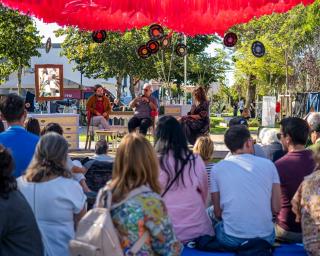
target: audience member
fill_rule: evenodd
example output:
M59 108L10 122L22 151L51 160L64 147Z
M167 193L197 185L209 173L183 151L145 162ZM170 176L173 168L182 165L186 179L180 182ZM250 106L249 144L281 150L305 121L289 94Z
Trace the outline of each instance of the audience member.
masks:
M236 248L248 240L256 238L260 238L268 242L272 245L275 239L274 226L272 220L272 215L277 214L280 208L280 192L279 177L276 169L274 165L270 160L254 156L253 140L248 129L243 124L229 127L224 136L224 141L226 145L233 154L227 159L221 161L213 166L211 173L211 187L212 199L214 207L214 215L215 219L220 221L215 225L215 231L217 240L221 245L231 249Z
M193 104L190 111L187 116L183 116L180 121L180 122L190 144L194 145L195 142L198 137L205 135L209 132L210 127L209 108L210 102L207 100L206 93L203 87L199 87L193 91Z
M310 128L310 144L309 149L313 150L311 151L317 152L319 147L320 150L320 113L318 112L313 112L307 117L307 121Z
M10 150L12 154L14 161L15 165L14 176L18 177L22 175L28 166L31 160L35 150L36 145L39 139L39 137L26 131L24 127L24 122L26 118L27 113L25 107L24 100L19 96L15 94L9 94L1 100L0 104L0 108L2 119L6 120L9 127L6 131L0 134L0 143Z
M129 104L130 108L135 108L134 116L129 120L128 126L129 132L133 132L138 127L141 134L146 135L147 133L148 128L152 125L152 117L151 115L152 111L156 111L157 109L157 100L151 95L152 91L151 84L146 83L143 87L143 95L139 96L132 100Z
M42 234L43 241L46 255L69 255L68 248L69 241L74 238L74 229L78 220L82 217L85 212L85 206L86 198L79 184L72 179L70 172L66 170L66 164L68 148L68 143L63 137L56 133L48 133L41 138L36 148L36 151L31 163L27 170L26 174L18 179L18 187L27 200L33 211Z
M248 127L248 124L246 119L242 117L234 117L236 118L232 118L229 122L229 127L231 127L237 125L243 125L247 127ZM253 154L256 156L264 158L268 158L267 157L264 151L260 145L255 143L254 144L254 150ZM232 155L232 154L230 151L225 158L226 159Z
M24 124L25 129L29 132L34 134L38 136L40 136L40 126L39 121L35 118L31 117L27 119Z
M0 118L0 133L4 132L5 131L5 127L3 122Z
M320 251L320 214L319 216L320 208L320 193L319 195L320 187L320 148L316 149L314 156L316 164L316 171L309 175L305 177L294 196L291 202L292 206L292 210L296 216L296 222L301 222L302 227L303 241L304 247L307 252L309 256L318 255Z
M250 110L248 108L244 108L241 114L241 115L244 119L249 120L251 116L250 114Z
M291 208L292 208L291 201L295 193L303 180L305 176L309 175L314 169L315 165L312 155L312 151L304 149L309 133L309 128L307 122L302 119L294 117L284 118L280 123L280 130L281 142L284 148L288 153L279 160L275 162L279 174L281 185L281 209L276 222L276 235L278 240L286 242L298 243L302 241L301 226L300 224L295 222L295 216Z
M132 190L144 188L145 192L139 194L130 198L118 207L112 209L111 214L113 222L119 233L119 238L124 250L131 248L136 241L147 231L149 242L144 244L137 255L168 255L172 256L181 255L182 247L180 243L175 236L170 219L167 214L166 207L158 194L161 190L158 180L158 173L159 167L155 152L150 143L143 136L133 133L125 136L119 146L115 160L112 181L107 185L112 191L112 199L113 203L118 203L124 199Z
M71 172L74 179L79 182L85 192L92 192L89 188L86 183L86 179L84 175L86 172L86 168L82 167L81 168L81 163L77 162L76 163L72 161L69 155L67 155L67 159L66 166L67 170ZM63 136L63 128L57 123L48 123L43 129L41 132L41 136L42 136L48 133L53 132Z
M277 130L273 129L267 129L261 138L262 149L263 149L266 155L269 160L273 161L274 157L276 152L281 151L283 151L282 146L282 145L279 140Z
M160 181L162 188L162 194L177 237L181 241L185 243L203 235L213 235L213 230L210 224L211 222L205 210L208 193L208 179L204 163L200 156L194 154L189 150L186 137L179 122L173 116L165 116L160 118L156 130L155 147L159 156L160 168Z
M95 152L94 156L90 157L90 160L85 163L84 166L88 171L92 165L95 161L106 162L113 162L114 160L114 158L110 157L108 154L108 144L106 140L104 139L100 139L102 140L97 141L95 147Z
M0 145L0 222L0 255L5 256L15 255L24 256L43 256L44 254L40 231L39 230L35 219L31 209L25 198L17 189L17 184L15 179L12 175L14 162L11 155L7 149Z

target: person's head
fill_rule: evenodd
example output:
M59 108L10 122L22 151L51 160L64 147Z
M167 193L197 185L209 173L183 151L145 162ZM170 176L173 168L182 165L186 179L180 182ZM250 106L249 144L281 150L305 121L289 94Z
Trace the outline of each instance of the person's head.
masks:
M296 117L289 117L282 120L281 119L280 126L280 140L284 148L284 150L288 151L290 147L300 146L304 146L306 143L308 138L309 132L309 128L308 123L304 120L300 118Z
M154 192L159 193L161 190L158 179L159 173L158 159L152 146L145 137L134 133L132 133L125 136L118 147L113 167L112 180L110 185L113 190L113 202L120 202L130 191L143 185L149 186Z
M106 140L104 139L100 139L102 140L97 141L95 147L95 154L100 155L106 155L108 151L108 144Z
M206 93L203 87L200 86L196 88L193 92L193 96L195 100L196 101L200 103L206 101L207 101Z
M120 101L117 97L114 101L114 104L117 105L118 105Z
M40 126L39 121L35 118L31 117L27 119L24 124L25 128L28 132L32 133L38 136L40 136Z
M4 121L0 120L0 133L5 131L5 127L3 122Z
M249 118L250 116L250 112L248 108L244 108L242 113L241 116L245 118Z
M236 118L232 118L229 122L229 127L231 127L237 125L243 125L248 127L248 125L247 120L242 117L234 117Z
M41 137L42 136L50 132L54 132L62 136L63 134L63 128L59 125L61 124L55 123L49 123L42 129L41 133Z
M16 94L9 94L1 100L0 104L0 108L2 119L3 119L7 121L9 125L12 123L16 123L21 125L22 127L27 114L27 113L25 109L25 104L24 99Z
M310 129L310 138L312 143L315 144L320 137L320 124L319 124L315 126L311 126L314 127Z
M211 136L201 136L203 137L199 137L196 142L193 149L193 153L199 154L203 160L203 161L207 162L212 159L214 150L214 144L210 137Z
M269 129L265 130L265 131L261 137L261 144L264 145L269 145L275 143L280 143L278 136L278 134L277 130L273 129Z
M0 197L7 199L10 192L16 190L17 188L16 180L14 176L13 175L14 164L12 156L10 152L2 145L0 145Z
M225 133L224 138L224 142L227 147L231 152L233 154L254 154L253 140L247 127L243 125L234 125L229 128Z
M94 89L95 95L99 97L103 97L104 93L104 89L102 85L98 84L96 84L95 86L94 84Z
M146 82L143 86L143 95L147 97L149 97L152 93L152 88L151 84L147 83Z
M27 181L32 182L40 182L44 179L55 176L60 177L60 176L69 178L71 175L69 171L67 171L66 166L67 157L68 149L68 144L66 140L60 135L56 133L52 132L46 134L42 136L36 147L35 153L31 162L26 172L26 177Z

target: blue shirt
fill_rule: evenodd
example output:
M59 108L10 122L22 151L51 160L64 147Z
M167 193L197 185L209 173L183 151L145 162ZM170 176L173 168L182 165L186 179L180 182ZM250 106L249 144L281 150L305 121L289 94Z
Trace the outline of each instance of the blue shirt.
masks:
M33 134L28 132L21 126L11 126L4 132L0 134L0 143L10 150L13 156L14 162L15 163L14 176L17 177L21 176L27 168L32 158L35 151L36 146L39 140L39 137Z

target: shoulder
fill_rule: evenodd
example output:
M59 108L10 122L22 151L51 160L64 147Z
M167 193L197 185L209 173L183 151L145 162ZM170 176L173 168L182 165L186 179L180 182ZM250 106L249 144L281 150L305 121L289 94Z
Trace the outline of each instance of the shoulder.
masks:
M154 192L150 191L151 192L145 192L140 194L133 198L131 199L138 201L144 212L148 215L153 215L158 211L164 214L165 210L164 203L162 200L161 196Z
M157 102L157 99L153 96L151 94L150 99L152 102Z

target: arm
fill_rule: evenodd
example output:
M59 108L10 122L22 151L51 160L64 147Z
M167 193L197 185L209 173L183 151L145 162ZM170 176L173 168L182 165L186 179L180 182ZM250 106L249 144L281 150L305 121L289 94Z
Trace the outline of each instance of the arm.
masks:
M280 184L278 184L274 183L272 186L272 192L271 203L271 207L273 215L277 215L279 213L281 206L281 191Z
M154 198L145 198L145 200L149 200L153 203L149 207L144 209L144 217L145 223L144 223L146 230L148 230L151 237L150 242L153 250L157 255L176 256L181 255L183 247L181 243L177 239L174 232L171 221L168 216L167 211L164 204L160 199ZM144 204L147 205L147 202Z
M157 109L157 104L156 104L150 100L149 105L151 107L152 111L156 111Z
M214 214L215 218L220 219L218 220L222 219L222 210L220 206L220 192L215 192L211 194L214 210Z
M111 113L112 106L111 108L111 103L108 97L106 97L106 104L105 113L104 111L103 116L107 119L109 118L109 114Z
M199 184L199 188L202 199L205 205L206 205L208 196L208 174L207 174L205 165L200 157L198 157L198 161L199 171L197 174L198 175L200 174Z
M78 224L82 217L86 214L87 210L86 211L86 206L84 206L82 210L77 214L74 214L74 218L75 228L76 229Z
M131 108L135 108L136 106L136 104L138 100L140 97L136 97L136 98L132 100L129 104L130 109Z
M80 173L85 174L87 170L85 169L87 168L81 167L80 167L73 165L71 169L71 172L74 173Z
M88 101L86 105L86 107L87 111L88 111L92 114L97 114L94 112L98 112L94 109L94 96L91 96Z
M301 223L301 219L302 201L302 187L304 183L305 182L301 183L293 198L291 202L292 206L292 210L293 212L296 216L295 221L299 223L300 221Z

